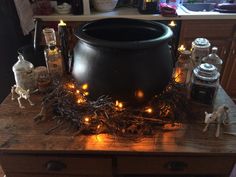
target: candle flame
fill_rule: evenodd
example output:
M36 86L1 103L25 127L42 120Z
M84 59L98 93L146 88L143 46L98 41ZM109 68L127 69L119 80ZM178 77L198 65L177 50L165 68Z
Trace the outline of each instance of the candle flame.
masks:
M177 24L176 25L175 21L171 21L168 25L171 27L175 27Z
M58 26L66 26L66 22L65 24L63 20L60 20L60 24L59 22Z
M180 52L186 50L185 46L183 44L178 48L178 52L179 50Z

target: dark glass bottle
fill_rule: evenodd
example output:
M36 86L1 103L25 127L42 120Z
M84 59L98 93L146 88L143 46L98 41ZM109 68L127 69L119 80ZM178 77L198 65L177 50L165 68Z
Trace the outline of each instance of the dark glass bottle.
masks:
M82 15L83 13L83 0L71 0L72 12L72 14L77 15Z

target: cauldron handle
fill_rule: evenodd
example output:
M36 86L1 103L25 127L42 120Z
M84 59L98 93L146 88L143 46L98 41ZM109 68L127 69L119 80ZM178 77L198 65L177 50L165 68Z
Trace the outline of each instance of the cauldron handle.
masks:
M173 64L173 68L174 67L177 60L175 53L175 49L173 48L175 48L173 44L169 44L171 45L168 45L170 50L171 55Z
M33 42L33 46L35 51L39 50L39 48L41 40L42 23L42 20L39 18L35 18L34 20L35 26L34 37Z

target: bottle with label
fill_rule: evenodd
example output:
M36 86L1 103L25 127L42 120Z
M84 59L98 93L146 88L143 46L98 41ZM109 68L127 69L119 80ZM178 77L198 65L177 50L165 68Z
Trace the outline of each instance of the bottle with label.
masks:
M56 45L56 39L55 32L53 28L45 28L43 31L45 38L46 43L48 47L44 50L45 58L48 71L53 82L59 81L63 74L64 73L63 60L61 53L61 52Z
M182 52L181 50L180 56L179 56L175 66L174 73L173 77L175 82L178 84L185 85L187 87L190 82L191 78L191 76L193 68L193 64L191 58L191 52L188 50L183 50Z
M20 87L25 90L30 90L30 92L32 92L36 90L36 82L35 77L34 68L33 64L28 61L26 61L22 55L19 55L18 57L18 61L16 62L12 68L12 69L14 73L15 82L17 87Z
M223 62L217 54L218 49L217 47L213 47L212 49L212 53L208 55L209 56L203 58L202 61L203 63L207 63L212 64L217 68L218 72L220 72L222 67Z

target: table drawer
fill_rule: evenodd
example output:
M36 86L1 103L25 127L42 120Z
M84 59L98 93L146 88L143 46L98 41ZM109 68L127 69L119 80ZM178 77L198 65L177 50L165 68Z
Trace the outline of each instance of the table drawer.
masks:
M84 176L70 175L66 174L68 175L53 174L47 174L49 175L45 174L47 175L43 174L36 174L32 173L34 174L30 173L22 174L23 173L16 174L18 173L11 173L6 175L8 176L6 177L112 177L110 176L100 176L96 175L92 176L86 176L88 175Z
M1 164L3 168L6 173L39 173L46 174L44 173L57 174L61 174L90 175L94 175L111 176L112 172L112 159L108 158L100 157L78 157L70 156L72 157L45 156L11 155L3 155L1 158Z
M141 174L139 175L146 174L229 174L232 168L234 163L234 159L229 157L225 158L226 157L121 157L117 159L117 173L120 174Z

